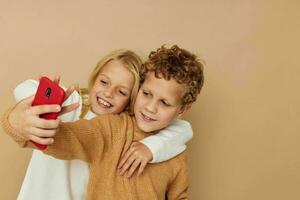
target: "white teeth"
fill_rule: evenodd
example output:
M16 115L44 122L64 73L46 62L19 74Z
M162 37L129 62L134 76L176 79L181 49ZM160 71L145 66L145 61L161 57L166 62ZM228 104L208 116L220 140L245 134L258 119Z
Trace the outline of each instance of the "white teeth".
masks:
M155 120L149 117L144 114L142 114L143 116L146 120L150 120L152 121Z
M144 115L144 116L147 120L151 120L152 119L148 117Z
M99 102L105 106L108 107L112 106L111 105L111 104L105 101L98 97L97 99L98 101Z

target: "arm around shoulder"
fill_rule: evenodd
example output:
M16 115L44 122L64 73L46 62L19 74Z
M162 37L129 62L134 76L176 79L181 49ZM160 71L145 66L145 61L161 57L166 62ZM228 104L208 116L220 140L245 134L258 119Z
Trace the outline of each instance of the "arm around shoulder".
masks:
M164 129L161 130L158 134L151 136L148 137L140 141L142 143L146 145L151 151L153 155L153 159L150 163L155 163L165 161L170 159L176 156L181 153L186 149L186 145L185 143L189 141L192 137L193 135L193 131L191 126L190 123L184 120L176 120Z

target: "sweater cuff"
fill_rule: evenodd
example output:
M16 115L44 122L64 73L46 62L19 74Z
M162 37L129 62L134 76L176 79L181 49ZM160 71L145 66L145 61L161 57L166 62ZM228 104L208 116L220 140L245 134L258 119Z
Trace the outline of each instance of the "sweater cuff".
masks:
M1 124L3 128L4 132L5 132L9 135L18 143L20 147L25 147L27 142L27 139L15 130L10 124L8 119L11 112L15 107L16 105L10 108L6 111L4 113L1 119Z
M153 159L152 157L152 160L148 163L156 163L161 162L161 160L159 156L160 153L164 153L163 152L159 152L159 145L157 145L161 143L161 140L159 138L153 137L152 138L146 137L147 138L143 138L145 139L138 141L148 147L149 150L151 151Z

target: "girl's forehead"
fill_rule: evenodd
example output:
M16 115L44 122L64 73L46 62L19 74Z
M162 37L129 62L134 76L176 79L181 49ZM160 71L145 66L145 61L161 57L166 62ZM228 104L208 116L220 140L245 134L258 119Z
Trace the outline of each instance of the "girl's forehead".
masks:
M98 79L102 77L104 77L108 79L114 84L123 85L121 86L126 87L130 89L133 87L134 80L134 76L133 75L126 67L123 63L117 60L113 60L109 62L99 71L99 73L97 77Z

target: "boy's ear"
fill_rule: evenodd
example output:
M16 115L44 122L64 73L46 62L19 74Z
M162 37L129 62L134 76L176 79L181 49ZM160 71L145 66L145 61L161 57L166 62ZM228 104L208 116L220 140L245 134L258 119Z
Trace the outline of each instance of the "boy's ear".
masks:
M180 110L180 113L178 114L182 115L183 114L191 108L192 103L188 103L188 104L183 105Z

